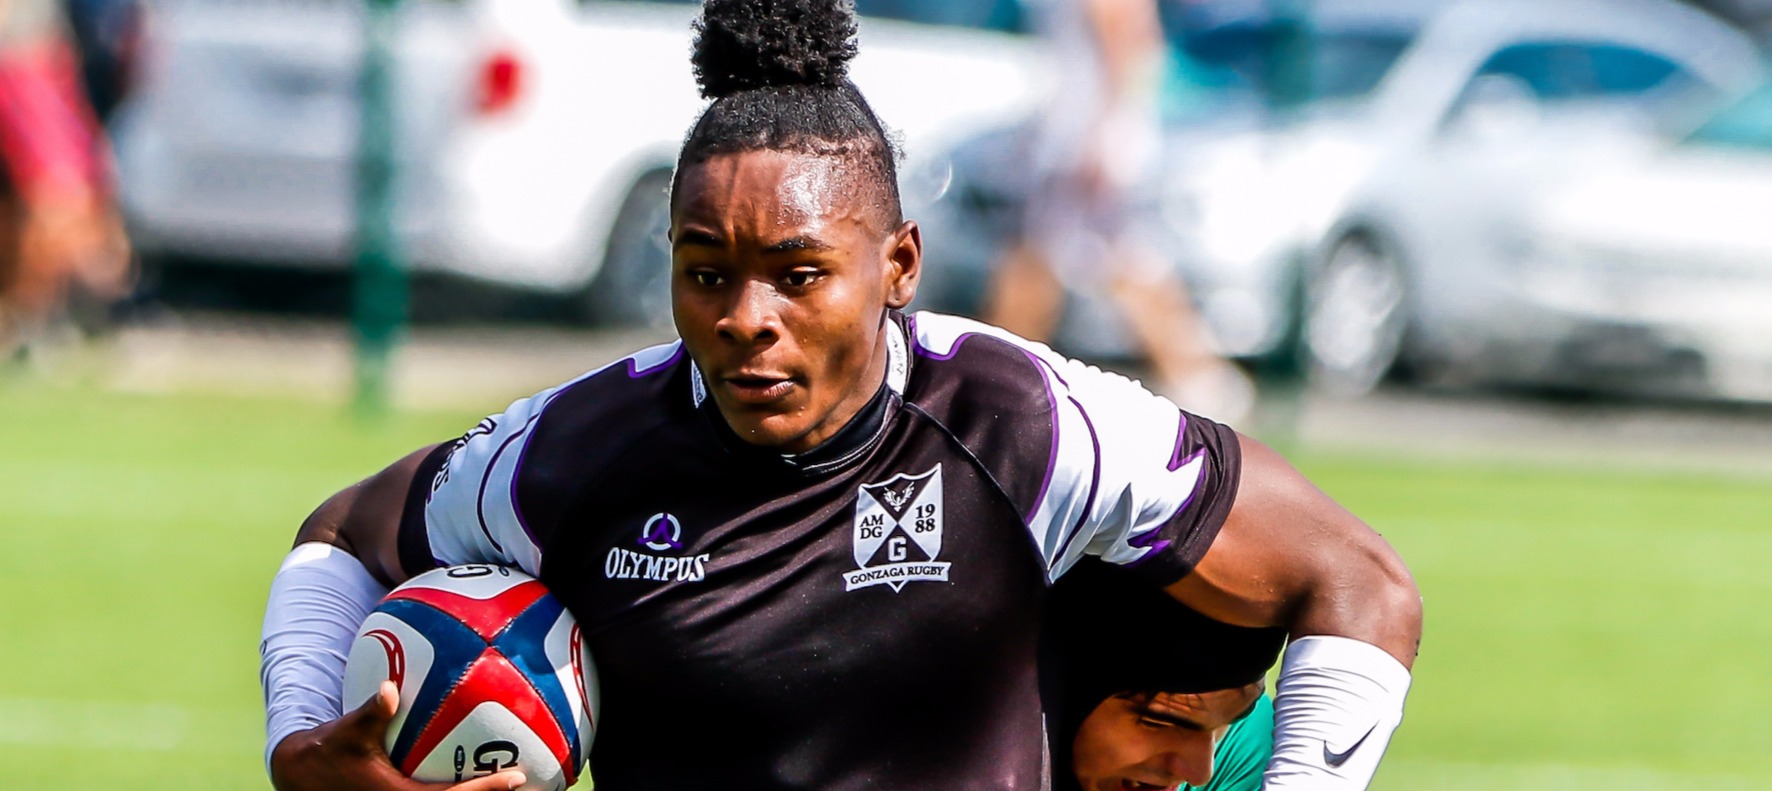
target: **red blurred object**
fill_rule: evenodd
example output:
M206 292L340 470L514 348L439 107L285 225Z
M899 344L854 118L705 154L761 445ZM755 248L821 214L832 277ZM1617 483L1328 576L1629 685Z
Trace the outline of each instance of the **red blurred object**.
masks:
M505 48L491 53L481 65L475 108L479 115L488 116L500 114L515 105L519 99L524 85L524 65L515 53Z

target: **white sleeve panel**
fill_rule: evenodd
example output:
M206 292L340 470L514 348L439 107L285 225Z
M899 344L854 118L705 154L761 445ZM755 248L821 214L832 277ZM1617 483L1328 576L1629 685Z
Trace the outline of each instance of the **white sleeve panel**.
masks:
M1158 534L1188 506L1205 473L1204 451L1187 449L1184 436L1188 418L1176 406L1130 380L1072 360L1045 358L1051 367L1046 371L1060 417L1050 485L1030 527L1042 541L1054 579L1087 553L1119 565L1135 564L1165 550L1170 544Z
M513 566L538 576L542 553L535 526L527 523L517 496L518 476L526 451L544 411L557 393L610 367L627 366L630 375L638 375L676 360L681 343L671 343L648 349L562 385L514 402L503 412L485 419L473 430L455 442L433 480L425 504L425 526L432 556L442 564L483 563Z
M504 412L487 418L453 445L433 480L425 508L425 525L432 555L442 564L487 563L517 567L532 575L539 574L540 548L522 517L516 498L517 469L537 421L554 390L514 402Z
M1163 551L1169 544L1158 533L1188 506L1206 471L1205 451L1187 447L1187 419L1175 405L1127 378L1066 358L1044 345L1022 339L999 328L971 320L919 312L917 326L919 344L938 357L949 356L970 336L983 335L1017 345L1038 364L1052 409L1052 448L1044 483L1026 522L1054 580L1086 553L1120 565L1134 564Z

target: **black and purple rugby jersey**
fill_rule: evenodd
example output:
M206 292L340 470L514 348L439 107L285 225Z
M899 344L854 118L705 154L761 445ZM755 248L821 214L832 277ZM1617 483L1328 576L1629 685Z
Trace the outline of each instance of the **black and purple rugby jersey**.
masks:
M658 346L513 405L425 460L402 526L400 553L409 574L441 564L483 562L513 565L540 577L578 617L599 670L603 701L590 766L598 791L673 789L1039 789L1050 780L1036 655L1047 586L1085 554L1133 568L1159 586L1185 576L1209 547L1235 496L1240 457L1232 430L1184 412L1129 380L1083 365L990 326L950 316L891 314L888 379L872 403L833 439L803 455L788 457L739 441L724 423L680 343Z

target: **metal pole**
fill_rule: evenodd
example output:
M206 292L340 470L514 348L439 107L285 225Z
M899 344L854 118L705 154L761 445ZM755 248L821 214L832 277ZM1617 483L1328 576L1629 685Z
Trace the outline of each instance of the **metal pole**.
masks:
M388 381L391 358L407 319L408 294L405 259L393 226L396 212L394 142L397 120L394 113L391 43L399 0L368 0L360 88L361 109L356 166L356 251L353 299L353 327L356 347L354 408L360 416L372 419L386 414L389 407Z

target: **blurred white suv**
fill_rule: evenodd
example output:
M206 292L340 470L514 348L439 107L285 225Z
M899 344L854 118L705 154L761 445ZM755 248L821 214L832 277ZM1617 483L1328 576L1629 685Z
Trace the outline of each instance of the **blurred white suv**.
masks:
M689 64L690 24L700 4L685 0L405 0L395 41L398 184L396 227L414 269L450 273L543 292L582 295L590 313L611 321L655 320L664 314L662 219L665 187L682 137L701 108ZM145 254L342 269L350 263L354 225L353 162L360 106L357 89L365 13L363 0L164 0L156 5L140 87L115 126L124 202L137 243ZM1024 112L1037 102L1042 63L1021 27L1021 8L1008 0L860 0L862 47L850 73L887 125L900 133L911 157Z

